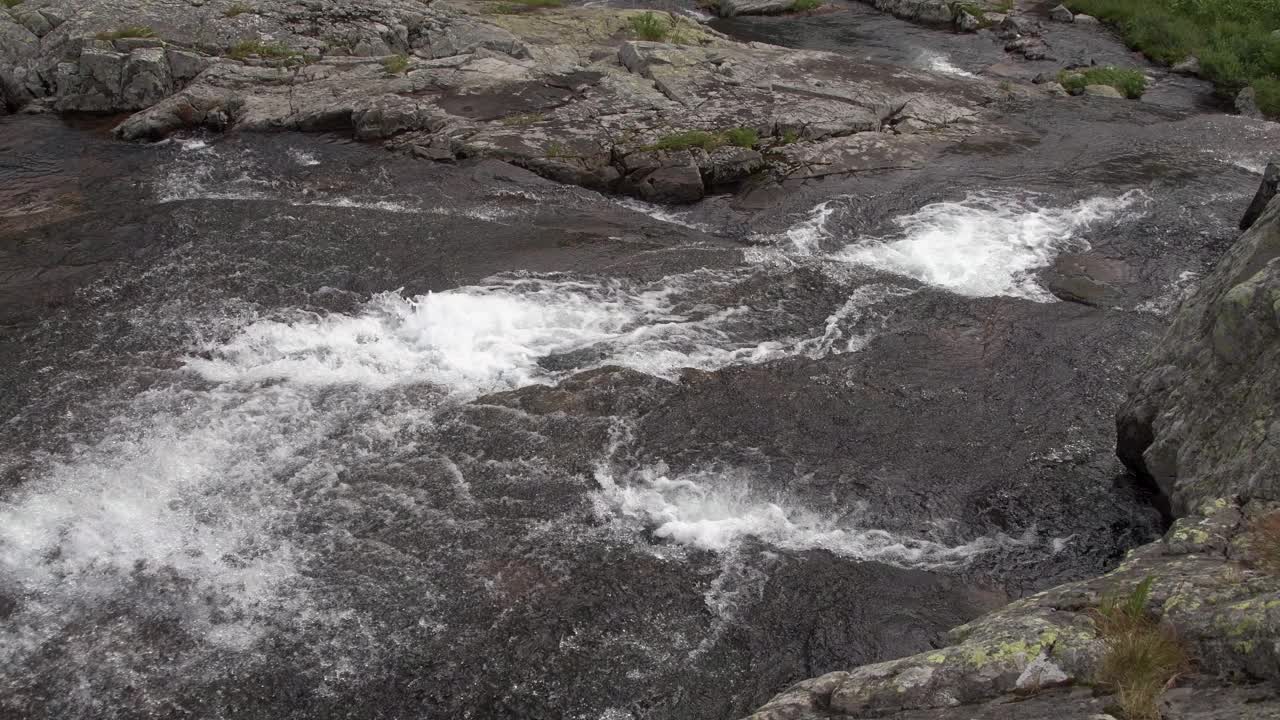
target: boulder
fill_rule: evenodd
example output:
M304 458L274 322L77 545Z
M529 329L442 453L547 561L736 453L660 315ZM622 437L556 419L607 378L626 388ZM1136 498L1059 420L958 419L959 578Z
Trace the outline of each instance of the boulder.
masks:
M943 0L873 0L874 6L878 9L904 19L927 23L949 24L954 22L958 10L954 3Z
M969 32L976 32L981 26L980 20L967 11L963 10L956 16L955 26L962 31Z
M1188 57L1172 66L1170 71L1181 74L1195 76L1199 76L1201 69L1199 59L1195 56L1188 56Z
M1021 16L1009 14L1004 19L998 27L1001 38L1014 38L1027 35L1039 35L1039 29L1034 22Z
M1251 203L1247 209L1239 224L1240 230L1248 230L1262 214L1272 199L1277 194L1277 190L1280 185L1280 163L1272 161L1266 166L1262 181Z
M1252 206L1245 219L1250 227L1181 307L1172 327L1140 369L1138 379L1117 416L1117 454L1148 486L1168 496L1175 511L1197 508L1218 497L1280 501L1280 427L1274 409L1280 406L1280 203L1272 195L1261 214ZM1255 199L1259 202L1269 194L1278 174L1272 165Z
M1112 86L1106 85L1091 84L1084 87L1083 94L1091 96L1099 97L1123 99L1124 97L1122 93Z
M794 3L794 0L720 0L717 6L720 16L729 17L740 15L756 15L779 14L789 11Z
M1100 25L1100 22L1095 16L1079 13L1074 15L1073 22L1079 25Z
M1075 17L1071 10L1060 3L1048 11L1050 19L1054 21L1069 23L1074 21Z
M1237 94L1234 101L1235 108L1239 114L1243 116L1257 119L1261 119L1263 115L1257 104L1256 95L1256 91L1251 87L1246 87Z

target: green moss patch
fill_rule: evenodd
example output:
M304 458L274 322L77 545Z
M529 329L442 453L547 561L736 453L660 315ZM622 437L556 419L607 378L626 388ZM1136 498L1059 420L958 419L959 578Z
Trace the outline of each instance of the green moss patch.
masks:
M1083 91L1087 85L1101 85L1113 87L1127 98L1134 99L1140 98L1146 88L1146 76L1139 70L1106 66L1070 71L1062 71L1059 76L1059 82L1069 91L1075 93Z
M647 149L653 150L676 151L697 148L709 151L728 145L746 148L754 148L760 140L757 133L754 129L740 127L714 132L699 130L682 131L661 137Z

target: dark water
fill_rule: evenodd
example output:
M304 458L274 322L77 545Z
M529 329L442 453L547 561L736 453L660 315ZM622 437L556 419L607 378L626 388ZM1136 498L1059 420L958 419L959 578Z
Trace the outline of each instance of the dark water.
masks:
M192 138L132 147L44 116L1 118L0 260L5 272L0 523L0 714L26 718L728 718L743 714L795 679L934 647L945 630L1023 593L1100 571L1159 528L1154 511L1130 489L1112 456L1111 417L1135 360L1162 331L1167 311L1233 238L1275 127L1148 106L1082 101L1008 108L1018 136L943 153L925 170L809 182L764 201L718 198L675 214L549 183L498 162L435 166L336 138L287 134ZM1048 287L1081 264L1111 288L1098 305L1056 301Z

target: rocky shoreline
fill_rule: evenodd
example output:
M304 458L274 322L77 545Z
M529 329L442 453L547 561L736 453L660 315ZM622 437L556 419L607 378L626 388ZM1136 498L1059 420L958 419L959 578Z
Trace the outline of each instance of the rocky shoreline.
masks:
M1172 524L1161 540L1133 550L1120 566L1100 578L1066 584L1028 597L951 631L953 645L910 657L833 673L796 684L749 717L753 720L803 720L822 718L1112 718L1116 698L1098 676L1107 643L1099 630L1096 613L1105 598L1129 596L1145 580L1151 585L1143 610L1172 628L1188 649L1193 668L1161 699L1164 718L1273 718L1280 715L1280 581L1272 562L1278 535L1267 526L1280 512L1280 443L1276 441L1280 354L1280 202L1273 184L1264 183L1255 202L1267 207L1178 311L1171 329L1146 360L1117 419L1117 453L1127 466L1168 504Z

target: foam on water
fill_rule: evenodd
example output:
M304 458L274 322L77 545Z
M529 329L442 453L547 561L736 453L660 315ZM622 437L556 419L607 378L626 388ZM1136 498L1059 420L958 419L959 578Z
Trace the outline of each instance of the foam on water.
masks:
M984 537L955 544L858 526L856 513L843 516L816 511L780 495L766 495L757 490L746 472L695 472L668 478L664 468L644 468L625 482L618 482L608 468L601 467L595 476L601 487L592 499L598 517L607 521L631 522L650 531L655 537L692 547L721 553L734 551L746 538L754 538L779 548L794 551L821 549L849 558L882 562L902 567L947 567L965 563L974 556L1006 545L1030 542L1033 536L1019 540L1002 536Z
M921 52L919 63L926 69L936 72L958 77L971 78L977 78L976 74L965 70L953 64L948 57L934 51L925 51Z
M133 605L155 605L143 615L178 616L185 630L215 645L242 649L258 637L262 618L279 610L283 588L296 580L298 552L275 527L282 519L281 488L270 479L296 462L296 452L321 438L326 430L309 399L282 387L251 394L184 392L167 389L145 394L135 402L137 417L96 445L75 449L0 503L0 577L22 603L0 633L0 661L31 652L65 625L79 621L78 615L128 599ZM150 406L161 400L165 409Z
M710 369L736 362L757 362L788 352L795 342L731 338L723 326L750 313L746 307L678 307L682 288L726 281L710 271L665 279L645 287L632 287L620 281L518 276L494 278L490 283L412 297L393 292L376 295L359 314L304 315L289 319L265 319L249 324L227 342L206 345L206 356L189 359L188 368L215 382L282 380L301 385L357 384L378 387L410 383L431 383L468 393L553 381L558 375L541 367L540 358L583 351L590 359L573 370L616 363L658 376L671 377L682 367Z
M1042 208L1035 196L1018 198L1003 194L975 193L958 202L932 203L912 214L894 219L900 233L893 237L863 240L847 246L832 257L842 261L860 264L912 278L966 296L1015 296L1043 302L1053 301L1053 296L1038 284L1034 272L1051 264L1060 252L1070 249L1084 251L1090 246L1079 234L1095 223L1106 221L1142 204L1147 197L1139 191L1131 191L1115 198L1095 197L1064 208Z

